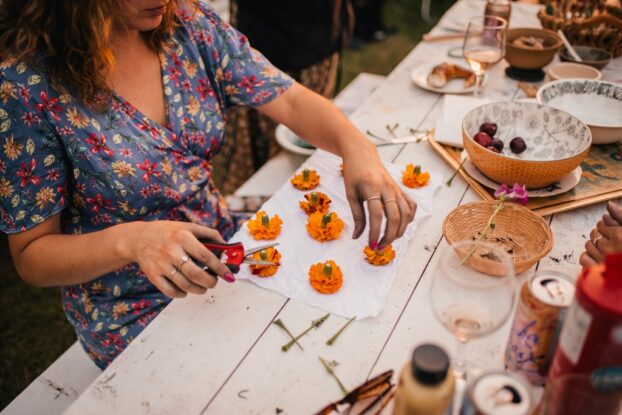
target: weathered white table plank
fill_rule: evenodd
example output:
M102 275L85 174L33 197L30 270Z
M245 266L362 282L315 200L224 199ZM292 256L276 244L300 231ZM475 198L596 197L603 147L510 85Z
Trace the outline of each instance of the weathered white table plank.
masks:
M438 342L453 351L453 339L434 318L428 299L429 286L439 255L447 247L441 235L441 225L444 218L455 206L478 199L459 176L450 188L444 187L437 193L434 215L421 224L402 264L385 308L377 318L354 322L331 347L324 343L345 321L333 315L322 326L302 339L303 352L294 347L286 354L279 347L288 341L287 336L270 322L280 317L293 333L299 333L324 312L244 282L228 285L222 282L205 296L175 300L91 386L69 410L69 414L121 413L274 414L277 407L291 414L310 413L342 394L333 379L328 376L318 360L319 356L341 363L335 370L347 387L353 387L372 374L391 368L398 370L407 359L414 345L426 341ZM431 129L440 114L440 99L438 95L417 89L410 81L410 72L419 65L434 59L443 59L448 48L460 43L419 44L351 118L360 129L385 134L385 125L399 123L398 134L408 134L408 128ZM575 276L579 270L578 259L585 237L604 209L603 204L549 217L556 239L555 249L538 266L558 269ZM452 172L425 142L380 148L382 159L403 164L414 162L449 176ZM480 369L501 367L503 350L509 328L509 322L493 335L473 342L471 357ZM484 94L501 100L520 97L515 82L503 77L504 63L493 69ZM534 6L514 4L512 19L515 26L538 26ZM464 18L483 6L483 2L462 0L449 11L449 18Z

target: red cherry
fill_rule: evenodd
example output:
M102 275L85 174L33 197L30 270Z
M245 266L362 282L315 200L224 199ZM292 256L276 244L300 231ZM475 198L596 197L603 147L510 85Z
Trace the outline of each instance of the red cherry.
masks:
M492 139L490 135L484 132L478 132L474 137L474 141L480 145L484 147L489 147L492 143Z

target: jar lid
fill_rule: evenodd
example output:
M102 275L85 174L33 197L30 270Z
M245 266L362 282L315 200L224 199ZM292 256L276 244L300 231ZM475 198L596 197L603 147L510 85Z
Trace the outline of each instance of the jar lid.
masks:
M413 377L423 384L432 386L441 383L446 379L450 365L449 357L443 349L433 344L424 344L419 346L414 350L411 363L411 369Z

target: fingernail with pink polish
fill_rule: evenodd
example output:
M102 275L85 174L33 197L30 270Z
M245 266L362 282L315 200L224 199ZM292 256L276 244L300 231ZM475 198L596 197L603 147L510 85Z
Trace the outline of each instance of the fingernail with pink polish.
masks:
M228 282L231 283L235 282L235 278L233 274L234 273L228 272L225 275L224 273L223 279Z
M370 247L372 250L376 250L378 242L376 241L375 240L370 243Z

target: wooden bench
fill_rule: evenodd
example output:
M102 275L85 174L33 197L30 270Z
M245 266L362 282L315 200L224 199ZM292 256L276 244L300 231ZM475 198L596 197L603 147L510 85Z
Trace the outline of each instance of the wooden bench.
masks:
M2 411L0 415L44 415L62 414L82 393L97 377L102 372L90 359L79 343L75 342L69 349L64 352L61 356L24 390Z

